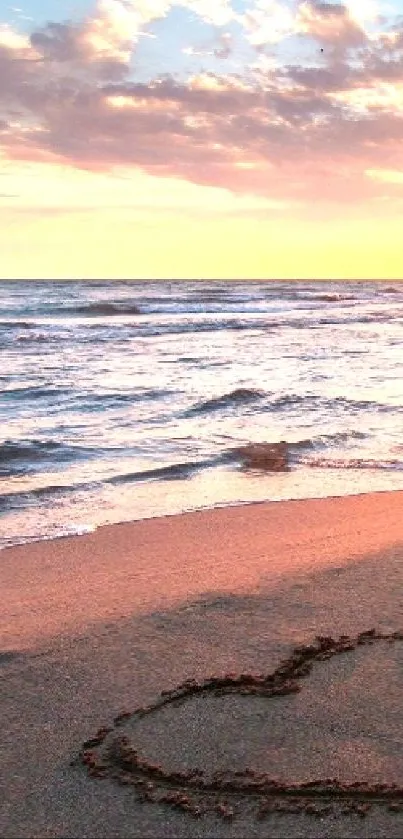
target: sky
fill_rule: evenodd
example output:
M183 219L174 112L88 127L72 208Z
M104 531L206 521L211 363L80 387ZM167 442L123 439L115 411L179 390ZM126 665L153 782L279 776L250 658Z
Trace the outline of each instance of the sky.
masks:
M230 278L403 279L403 0L347 0L343 3L314 0L15 0L16 6L3 0L0 10L0 279L124 278L141 279Z

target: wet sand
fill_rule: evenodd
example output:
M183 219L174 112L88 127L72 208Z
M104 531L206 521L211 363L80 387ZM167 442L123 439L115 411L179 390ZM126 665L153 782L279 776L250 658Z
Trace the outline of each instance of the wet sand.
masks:
M272 503L209 511L106 527L90 535L12 548L0 553L1 619L1 669L5 689L2 708L6 796L0 815L1 837L148 837L282 836L286 837L403 836L403 814L375 806L365 817L335 810L327 815L276 813L260 822L247 802L235 800L236 817L230 823L211 810L198 820L158 803L140 802L134 789L117 786L116 781L91 779L83 768L68 765L82 743L121 711L152 702L163 691L189 678L203 680L214 674L273 671L297 644L312 642L316 635L356 634L373 627L387 634L403 628L403 493L382 493L344 498ZM403 784L401 703L403 643L380 643L316 664L299 693L274 700L250 696L200 697L151 717L134 733L146 757L160 760L167 769L249 767L293 783L320 777Z

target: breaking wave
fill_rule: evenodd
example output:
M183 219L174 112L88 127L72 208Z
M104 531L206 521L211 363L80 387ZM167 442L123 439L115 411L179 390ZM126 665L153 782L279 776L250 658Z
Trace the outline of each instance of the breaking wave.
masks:
M128 305L124 303L119 304L104 302L98 302L96 303L92 303L67 310L70 314L74 312L80 314L98 316L129 315L136 315L141 314L141 310L137 305L133 304Z
M32 439L32 440L15 441L9 440L4 441L0 446L0 476L6 477L23 472L29 471L32 466L41 462L53 461L56 456L58 461L63 460L74 460L80 454L89 454L89 449L78 446L72 446L55 441L49 440Z
M336 469L366 469L383 470L388 469L399 470L403 470L403 461L396 459L391 459L381 460L361 458L338 458L317 457L313 458L300 459L300 463L309 467Z
M214 464L223 458L207 460L185 463L178 463L146 470L140 470L132 473L120 474L101 480L79 482L68 484L51 484L33 488L29 490L15 491L0 494L0 511L10 510L33 504L38 500L48 501L53 497L96 488L105 485L120 485L128 483L134 483L147 482L156 480L160 481L181 480L187 479L200 470Z
M40 459L54 453L54 452L63 448L63 444L49 440L40 440L35 439L15 442L11 440L6 440L0 446L0 464L9 463L14 461L30 459Z
M88 490L96 486L97 482L84 482L66 485L60 484L50 484L45 486L33 488L29 490L23 490L0 494L0 511L8 511L37 504L39 500L48 501L58 496L68 494L70 495L75 492L81 490Z
M201 402L188 409L185 413L186 417L197 414L202 414L234 406L240 404L246 404L263 399L265 395L264 391L248 388L237 388L230 392Z
M213 461L208 461L204 460L194 462L182 463L178 463L167 466L159 467L147 470L143 470L111 477L105 482L111 484L118 484L156 480L177 480L190 478L194 474L201 469L212 464Z
M305 299L309 301L330 302L334 302L353 301L359 299L354 295L350 294L334 293L298 293L295 295L297 299Z
M340 432L319 435L315 437L303 439L289 444L290 450L296 450L313 449L324 445L345 443L351 440L361 440L366 439L368 435L366 433L356 430L350 430L352 431Z

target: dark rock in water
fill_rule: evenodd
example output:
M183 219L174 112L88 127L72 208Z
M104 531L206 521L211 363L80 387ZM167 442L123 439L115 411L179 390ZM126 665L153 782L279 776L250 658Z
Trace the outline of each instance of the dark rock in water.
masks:
M282 442L272 444L266 443L256 443L241 447L237 451L241 458L245 467L252 469L259 469L269 471L287 471L288 467L289 455L288 443Z

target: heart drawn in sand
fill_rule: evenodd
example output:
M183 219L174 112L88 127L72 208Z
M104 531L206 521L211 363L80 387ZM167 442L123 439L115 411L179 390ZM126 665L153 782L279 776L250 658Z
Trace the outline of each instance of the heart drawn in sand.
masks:
M310 674L315 664L349 652L359 647L372 645L380 641L392 643L403 640L403 632L383 633L370 629L354 637L343 635L338 638L318 636L312 644L299 646L270 674L255 675L247 673L211 677L203 682L188 680L172 690L163 691L158 699L148 706L121 713L113 720L113 725L102 727L95 736L84 743L77 758L71 763L83 765L91 778L101 779L110 778L121 785L133 787L142 800L164 804L198 818L208 810L213 810L223 819L234 819L238 800L257 805L257 818L265 818L272 812L295 813L303 812L316 816L328 814L335 806L364 817L374 804L386 806L390 812L403 812L403 787L393 783L370 783L364 780L348 784L336 778L318 778L302 783L284 782L249 768L240 771L208 773L201 767L183 771L165 769L141 755L134 736L123 732L137 721L158 713L163 707L179 705L196 697L240 695L258 696L273 700L301 691L304 679Z

